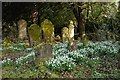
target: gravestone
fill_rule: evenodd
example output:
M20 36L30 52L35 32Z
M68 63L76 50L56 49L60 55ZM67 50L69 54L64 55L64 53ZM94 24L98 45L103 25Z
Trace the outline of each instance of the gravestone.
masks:
M12 41L8 38L7 37L3 39L3 44L6 46L10 46L12 43Z
M68 30L69 28L68 32L69 36L69 40L72 41L74 40L74 27L73 22L74 21L70 20L70 24L68 26Z
M67 27L63 27L62 30L62 40L63 42L67 42L69 37L68 28Z
M77 41L72 41L74 42L68 42L68 50L70 51L74 51L78 49L77 45Z
M22 40L27 37L26 29L27 25L27 22L23 19L22 19L18 21L18 26L19 34L18 38Z
M61 38L58 34L55 38L55 41L60 42L61 40Z
M45 40L45 42L49 43L53 42L54 38L54 26L51 21L50 21L47 19L46 19L41 23L41 27L43 31L43 35Z
M40 59L39 58L51 57L52 56L52 52L53 48L52 50L52 45L47 43L41 43L40 48L36 48L36 58Z
M42 42L42 38L41 31L40 27L36 24L32 24L28 29L28 34L30 35L30 39L32 43L33 46L33 43L36 45Z
M70 24L68 25L68 29L67 27L63 27L62 30L62 38L63 42L69 41L73 41L74 39L74 28L73 21L70 20Z

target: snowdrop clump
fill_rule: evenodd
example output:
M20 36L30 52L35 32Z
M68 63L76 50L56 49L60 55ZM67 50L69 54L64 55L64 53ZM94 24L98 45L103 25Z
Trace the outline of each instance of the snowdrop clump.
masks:
M95 44L95 46L94 50L99 54L107 55L112 56L116 56L114 55L118 53L120 48L119 44L115 44L111 41L102 41L100 42L93 43Z
M29 61L31 61L35 60L35 52L33 51L31 51L27 56L18 58L16 61L16 63L22 65L20 64L24 64L28 62Z
M35 51L34 50L29 48L29 49L26 50L30 50L29 54L24 57L21 57L15 60L9 59L8 58L1 61L0 62L1 63L3 64L1 65L13 65L11 64L21 65L27 63L28 61L31 62L29 61L34 61L35 59Z
M70 58L75 59L73 61L77 63L81 61L85 58L85 55L84 54L80 54L79 51L80 50L75 50L77 51L68 52L67 56L68 54Z
M0 61L0 63L5 64L3 63L9 64L14 61L8 58L5 60Z
M117 44L119 43L115 44L111 41L100 41L102 42L98 42L92 43L94 42L89 42L89 44L83 47L81 46L83 45L77 45L79 46L79 50L81 54L91 54L92 55L97 54L106 55L113 56L118 53L118 52L120 48L119 44Z
M113 42L111 41L102 41L100 42L94 42L96 43L90 42L85 46L83 46L83 43L79 43L77 44L78 48L76 51L74 51L70 52L67 48L67 43L62 44L64 43L57 44L53 46L53 56L54 56L51 60L46 62L46 66L51 69L54 70L59 70L57 71L62 70L69 70L73 69L76 65L78 63L82 61L84 61L88 63L89 62L93 61L93 63L95 63L94 61L98 60L99 58L100 57L95 58L95 57L89 59L88 55L92 55L99 54L104 55L113 56L118 53L118 52L120 48L120 46L119 46L117 42L117 44L113 44ZM91 61L86 61L89 60Z
M74 60L66 55L62 55L64 56L57 56L56 58L52 58L51 60L46 62L47 67L48 67L53 70L59 71L64 70L70 70L74 68L75 68L76 64L73 62Z
M26 52L29 54L27 55L23 57L23 56L14 60L10 59L9 59L6 57L1 61L0 62L3 66L6 65L10 65L14 64L21 65L31 61L35 60L35 52L33 48L26 48L23 46L27 43L21 42L17 43L13 43L12 45L5 47L7 46L3 46L3 49L2 47L1 51L8 50L15 51L16 52L17 50L18 54L22 54Z
M67 48L67 43L64 44L60 43L61 44L57 44L53 46L53 56L54 56L51 60L46 62L46 66L52 70L60 71L63 70L70 70L74 68L75 68L76 64L75 65L74 59L69 56L69 50Z
M14 43L11 45L7 46L3 46L3 50L8 50L20 52L25 50L25 46L24 48L25 43Z

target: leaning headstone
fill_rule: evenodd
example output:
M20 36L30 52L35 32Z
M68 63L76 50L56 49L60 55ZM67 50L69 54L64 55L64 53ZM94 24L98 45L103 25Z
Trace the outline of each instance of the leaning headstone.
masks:
M74 40L74 27L73 22L74 21L70 20L70 24L68 25L69 31L68 29L69 35L69 40L72 41Z
M47 19L46 19L41 23L41 27L43 31L43 35L45 40L45 42L49 43L53 42L54 38L54 26L51 21L50 21Z
M67 42L68 40L69 35L68 30L68 28L67 27L63 27L62 30L62 40L63 42Z
M26 38L27 34L26 33L27 22L23 19L22 19L18 21L18 24L19 34L18 38L21 39L22 39Z
M28 33L30 36L30 38L33 44L34 42L35 44L36 45L42 42L42 38L41 31L40 27L36 24L32 24L28 29Z

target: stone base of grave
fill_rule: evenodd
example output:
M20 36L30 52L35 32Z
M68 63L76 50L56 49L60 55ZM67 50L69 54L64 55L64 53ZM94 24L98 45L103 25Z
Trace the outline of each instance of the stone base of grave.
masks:
M73 51L77 50L78 46L77 48L77 41L73 41L75 42L69 42L68 45L68 49L69 51Z
M48 57L52 57L52 45L48 44L42 44L39 49L38 47L36 50L36 58L43 58Z

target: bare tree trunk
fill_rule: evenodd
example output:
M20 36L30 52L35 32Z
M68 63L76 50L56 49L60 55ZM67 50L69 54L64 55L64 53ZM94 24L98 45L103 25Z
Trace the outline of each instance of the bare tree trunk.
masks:
M73 6L74 6L73 12L76 18L78 23L78 27L77 30L79 34L80 38L84 33L85 35L85 28L83 19L84 17L82 13L83 10L81 6L82 6L82 2L79 2L77 7L76 8L74 4Z
M26 27L28 40L29 44L29 47L32 47L32 42L31 37L28 32L28 27Z

